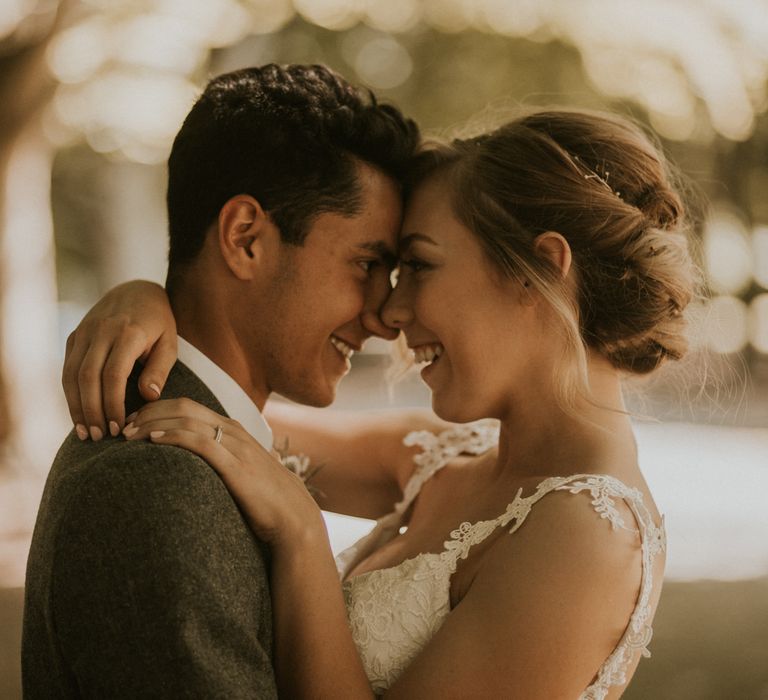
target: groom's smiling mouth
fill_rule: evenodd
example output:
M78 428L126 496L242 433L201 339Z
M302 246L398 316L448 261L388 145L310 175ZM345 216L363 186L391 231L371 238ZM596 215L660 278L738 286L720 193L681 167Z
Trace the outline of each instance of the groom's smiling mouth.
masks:
M356 349L349 344L333 334L330 339L331 343L336 349L346 360L350 360L356 350Z

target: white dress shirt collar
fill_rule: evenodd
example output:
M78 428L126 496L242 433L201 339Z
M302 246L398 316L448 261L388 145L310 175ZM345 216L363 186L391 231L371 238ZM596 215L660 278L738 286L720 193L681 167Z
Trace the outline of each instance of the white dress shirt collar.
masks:
M238 383L229 375L199 350L179 335L178 340L178 360L186 366L204 383L217 399L230 418L238 421L266 450L271 451L273 444L272 431L257 407Z

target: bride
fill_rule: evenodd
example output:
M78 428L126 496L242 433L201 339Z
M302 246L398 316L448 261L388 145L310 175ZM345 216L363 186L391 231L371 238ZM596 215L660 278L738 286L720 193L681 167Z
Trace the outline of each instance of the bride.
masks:
M234 422L188 400L150 402L128 419L125 438L183 447L200 455L220 474L257 536L271 545L276 675L282 696L344 698L619 698L647 647L663 578L665 541L663 522L638 465L636 445L621 391L624 376L650 373L686 352L684 311L693 295L697 274L688 252L685 212L662 154L637 127L615 116L555 110L535 112L479 137L424 149L414 164L401 236L398 281L381 311L382 321L403 333L432 392L432 407L444 423L411 411L402 418L385 413L356 415L277 405L266 410L274 429L321 469L315 478L327 510L379 518L372 532L334 561L319 506L306 493L304 485ZM140 284L111 294L102 318L119 311L150 329L169 314L160 288ZM108 333L109 323L81 327L78 348ZM360 496L382 482L371 475L390 469L399 488ZM76 373L82 354L64 370ZM69 391L70 406L81 405Z

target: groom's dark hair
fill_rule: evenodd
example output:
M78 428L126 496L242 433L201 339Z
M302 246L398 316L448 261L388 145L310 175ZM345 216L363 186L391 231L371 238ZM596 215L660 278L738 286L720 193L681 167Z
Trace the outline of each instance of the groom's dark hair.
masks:
M168 163L169 171L167 200L170 237L169 271L192 260L202 249L206 232L227 200L239 194L248 194L258 200L280 230L283 242L302 245L315 215L328 211L352 216L361 210L361 191L355 160L365 161L400 182L419 143L419 127L393 106L378 103L373 93L358 90L333 71L321 65L266 65L226 73L210 81L190 112L175 139Z

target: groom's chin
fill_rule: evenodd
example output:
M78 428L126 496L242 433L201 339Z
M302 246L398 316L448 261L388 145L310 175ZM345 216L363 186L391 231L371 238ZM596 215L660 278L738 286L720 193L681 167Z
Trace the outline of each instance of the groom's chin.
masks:
M305 386L290 391L278 392L287 398L296 403L307 406L319 408L327 407L333 403L336 397L337 383L311 387Z

